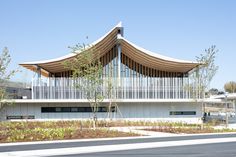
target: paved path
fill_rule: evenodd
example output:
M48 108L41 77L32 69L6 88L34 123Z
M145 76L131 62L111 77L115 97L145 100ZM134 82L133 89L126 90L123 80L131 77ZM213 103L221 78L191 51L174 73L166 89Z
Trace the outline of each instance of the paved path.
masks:
M153 150L167 148L172 149L168 147L173 147L174 150L176 146L177 147L184 146L183 148L190 146L188 145L193 145L193 149L195 149L195 145L201 145L203 144L210 145L219 143L226 144L230 142L236 143L236 134L223 134L219 135L204 135L186 136L164 137L139 137L135 138L135 137L119 139L115 140L114 139L92 140L83 140L60 142L61 141L46 143L48 142L32 143L14 144L10 144L0 145L0 157L11 156L31 157L32 156L66 156L64 155L80 156L83 154L86 156L85 154L92 156L96 155L90 153L95 153L97 155L103 156L108 153L105 152L113 152L117 155L119 152L123 153L130 152L131 155L141 151L140 149L147 153L149 153L145 150L152 150L154 154L159 153ZM98 154L102 152L102 155Z
M150 131L146 131L141 129L153 128L153 126L136 126L134 127L112 127L109 129L114 130L115 130L123 132L130 132L135 133L141 135L147 136L160 137L169 137L178 135L179 134L169 133L162 132Z
M228 124L228 127L226 128L230 129L236 129L236 123L235 123ZM218 129L224 129L227 127L224 125L218 125L220 126L216 126L213 128Z

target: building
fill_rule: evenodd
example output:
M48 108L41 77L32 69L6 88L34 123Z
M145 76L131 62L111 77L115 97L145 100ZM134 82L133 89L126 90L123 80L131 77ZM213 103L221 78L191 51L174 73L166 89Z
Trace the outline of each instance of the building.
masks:
M7 98L10 99L31 99L31 89L26 83L14 82L10 81L7 81L0 83L0 88L4 89L6 93Z
M236 93L223 93L225 94L211 95L209 99L217 100L221 100L217 103L218 102L210 103L206 103L205 106L205 112L209 114L208 115L212 117L217 116L224 116L222 117L229 116L230 118L230 122L234 122L234 124L236 120L235 117L235 107Z
M200 102L200 97L196 97L197 90L197 83L189 79L196 67L197 69L200 63L176 59L157 54L142 48L136 45L124 38L124 29L120 23L98 40L91 44L98 54L103 67L103 80L110 78L116 82L114 86L114 97L112 98L116 105L113 106L112 113L107 113L108 106L111 99L106 94L107 87L104 83L101 90L105 97L99 109L98 118L107 118L112 115L112 119L137 120L147 120L178 121L192 123L200 123L202 115L202 106ZM2 118L9 119L18 119L25 118L41 120L58 120L87 119L92 117L92 111L88 102L83 95L83 91L74 87L75 80L69 76L73 73L64 67L63 62L70 59L87 51L76 54L72 53L68 55L55 59L32 62L21 63L20 65L28 69L37 73L37 78L33 78L32 83L32 99L28 100L16 100L14 105L6 107L4 114L2 114ZM82 78L78 78L78 81Z

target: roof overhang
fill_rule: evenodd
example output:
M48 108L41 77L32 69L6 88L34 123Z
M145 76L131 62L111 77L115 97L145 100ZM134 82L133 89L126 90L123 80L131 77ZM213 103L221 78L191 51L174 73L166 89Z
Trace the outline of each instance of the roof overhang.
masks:
M122 48L122 53L124 53L126 55L139 63L142 63L142 65L156 69L163 71L174 72L181 72L185 73L190 71L199 65L201 65L199 63L190 61L176 59L161 55L157 53L154 53L138 46L134 44L126 39L122 37L120 37L120 41Z
M122 49L122 53L123 53L132 59L141 64L148 67L153 68L164 71L173 72L181 72L185 73L190 71L196 67L201 64L196 62L181 60L168 57L157 54L142 48L132 43L126 39L122 36L123 32L123 28L120 23L102 37L96 41L90 44L97 53L95 54L102 56L114 47L117 43L121 44ZM37 67L41 67L41 75L48 77L50 73L54 73L66 71L63 63L67 60L73 59L77 55L81 53L87 53L85 48L85 52L81 52L71 53L65 56L56 59L46 60L31 62L20 63L20 65L32 71L37 72ZM98 57L100 56L95 56Z

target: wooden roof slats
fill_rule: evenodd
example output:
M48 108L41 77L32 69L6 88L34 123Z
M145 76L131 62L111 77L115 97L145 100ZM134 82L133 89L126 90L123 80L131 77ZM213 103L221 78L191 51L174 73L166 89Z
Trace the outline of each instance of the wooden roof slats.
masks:
M92 45L95 52L100 52L95 54L95 58L99 58L103 56L119 43L121 46L122 53L124 54L131 59L140 64L147 67L160 70L162 71L175 72L180 72L185 73L192 70L194 68L199 65L199 63L187 61L180 60L167 57L156 54L144 49L137 46L130 42L124 38L119 34L118 30L122 28L123 29L119 23L118 25L114 27L114 28L101 38L90 45ZM77 55L75 54L70 54L63 57L61 57L57 59L47 60L35 62L28 62L20 64L22 66L28 69L36 72L37 71L36 66L42 67L42 69L41 74L48 77L50 72L54 73L66 71L64 66L63 63L65 60L69 60L75 57ZM82 52L78 52L78 56L81 53L85 53L90 50L86 50Z

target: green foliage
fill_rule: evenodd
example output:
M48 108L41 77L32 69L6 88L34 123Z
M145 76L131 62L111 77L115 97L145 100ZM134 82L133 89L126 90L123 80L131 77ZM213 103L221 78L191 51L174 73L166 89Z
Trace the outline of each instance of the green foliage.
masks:
M100 128L95 130L91 129L91 121L57 121L37 122L33 122L27 121L29 122L0 122L0 142L10 142L31 141L54 140L74 139L89 138L110 137L133 136L137 134L127 133L126 133L110 130L106 128ZM105 122L106 121L98 121L98 126L104 126ZM81 125L83 125L83 127L81 130Z
M219 90L215 88L211 88L207 93L207 95L211 96L212 95L217 95L221 92Z
M194 69L193 70L190 74L189 76L190 80L190 84L184 88L188 89L192 95L193 98L197 99L201 98L205 98L205 93L208 89L212 80L216 73L219 67L215 65L215 60L218 50L215 45L214 45L207 49L205 49L205 53L201 54L199 54L201 55L196 57L196 60L200 65Z
M196 73L196 77L198 80L198 88L203 97L205 97L205 92L209 87L210 83L215 75L219 67L215 65L215 61L216 55L217 54L219 50L218 49L217 50L215 45L214 45L207 49L205 49L205 53L200 55L199 57L196 57L196 61L200 63L202 63L199 67L195 72Z
M10 64L11 60L11 55L10 57L9 51L7 47L5 47L2 52L1 56L0 57L0 83L4 83L5 80L9 80L11 76L15 74L16 72L16 70L12 70L8 71L7 69Z
M146 126L149 128L147 130L164 132L177 133L201 133L224 132L235 132L236 130L232 129L214 129L211 124L206 124L202 130L201 126L197 124L189 124L178 122L179 123L164 122L152 121L154 122L146 121L98 121L97 125L100 128L93 130L91 125L91 121L87 120L88 121L50 121L40 122L32 121L10 122L8 121L4 122L0 122L0 142L9 142L32 141L53 140L76 139L88 138L109 137L134 136L138 135L131 133L125 133L117 131L110 130L104 127L108 122L110 126L114 127L129 126Z
M93 46L89 45L82 44L78 44L74 47L70 47L75 55L77 57L75 57L68 61L65 61L64 64L65 67L73 72L72 76L76 81L79 77L80 79L75 83L75 87L79 88L83 92L85 97L89 102L94 114L93 118L96 122L96 113L98 112L98 108L100 104L103 100L104 98L101 87L103 83L102 75L102 71L103 67L100 61L99 56L99 52L95 50Z
M8 66L9 66L11 61L11 57L7 48L6 46L3 50L1 55L0 56L0 112L1 110L5 105L10 104L5 101L2 101L7 98L7 93L6 95L4 83L10 79L18 70L8 70Z
M142 130L152 131L163 132L179 134L191 134L208 133L215 133L232 132L236 132L236 130L234 129L215 129L212 127L208 125L204 126L203 130L200 126L181 126L183 127L179 126L173 126L169 125L171 126L157 126L150 128L144 129Z
M225 83L224 87L225 91L231 93L235 93L236 91L236 82L232 81Z

